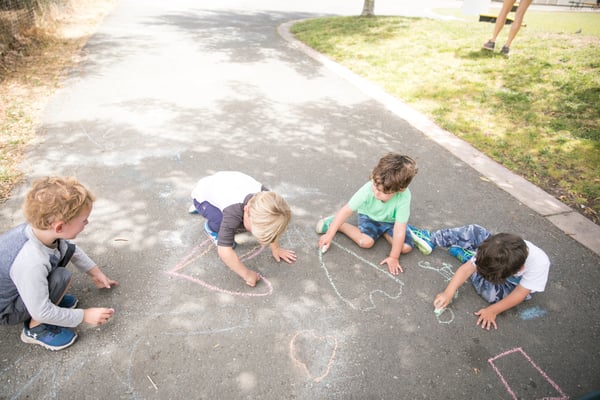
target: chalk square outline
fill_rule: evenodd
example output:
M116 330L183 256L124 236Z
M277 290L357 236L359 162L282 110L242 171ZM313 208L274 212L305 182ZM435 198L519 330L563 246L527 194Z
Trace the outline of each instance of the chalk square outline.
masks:
M521 354L538 372L562 397L544 397L543 400L569 400L569 396L567 396L557 384L527 355L521 347L506 351L489 359L488 358L488 362L499 377L501 381L511 396L515 400L519 399L514 392L498 368L493 362L498 359L517 352Z

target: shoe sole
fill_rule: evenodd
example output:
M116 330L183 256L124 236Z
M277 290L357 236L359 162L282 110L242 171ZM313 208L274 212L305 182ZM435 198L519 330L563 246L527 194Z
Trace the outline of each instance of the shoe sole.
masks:
M75 342L78 337L77 333L75 333L71 341L61 346L52 346L30 337L26 335L24 330L22 330L21 335L21 339L24 343L31 344L36 344L41 346L47 349L52 351L56 351L61 350L70 346Z
M323 230L324 225L326 220L332 217L327 217L318 221L315 228L317 234L324 234L326 233L332 221L329 224L327 228L327 229Z
M218 239L218 234L216 239L215 237L214 237L212 232L208 226L208 222L205 222L204 226L204 230L205 232L209 237L215 245L217 245Z
M415 243L416 247L425 255L430 255L433 250L433 248L425 241L421 238L411 232L411 234L412 238Z

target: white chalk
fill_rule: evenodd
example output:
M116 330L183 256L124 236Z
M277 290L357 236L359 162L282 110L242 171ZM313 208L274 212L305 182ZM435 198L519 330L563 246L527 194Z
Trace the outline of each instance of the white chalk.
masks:
M434 310L434 314L439 317L446 309L445 307L441 308L437 308Z
M324 245L320 250L323 255L328 249L328 245Z

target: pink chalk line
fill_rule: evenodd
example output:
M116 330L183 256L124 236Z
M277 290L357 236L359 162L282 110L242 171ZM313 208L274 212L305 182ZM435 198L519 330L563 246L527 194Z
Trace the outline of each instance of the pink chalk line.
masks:
M236 296L249 297L258 297L271 295L273 291L272 285L269 280L268 280L259 274L260 278L267 286L267 291L262 293L245 293L227 290L210 284L204 281L179 272L179 271L205 255L214 247L215 247L211 239L207 239L194 247L191 252L180 261L175 267L165 273L170 275L180 277L192 282L196 283L207 289L218 292ZM263 251L264 246L256 246L239 258L243 261L252 259ZM200 250L208 244L208 246L205 250L201 251Z
M517 352L521 353L524 357L556 391L560 393L561 397L546 397L542 400L568 400L569 398L553 380L549 378L547 374L539 367L535 364L531 358L520 347L509 350L494 357L489 359L488 362L492 367L499 377L511 396L514 400L518 400L518 398L509 385L506 380L498 369L494 364L494 361L500 358L513 353Z
M291 339L289 347L290 355L294 363L298 364L305 372L308 378L316 382L319 382L327 376L335 360L338 343L336 338L332 336L318 336L312 331L301 331L296 333L292 339ZM309 334L316 339L325 339L326 342L328 338L329 339L333 339L334 344L331 356L327 364L325 371L319 377L313 378L307 366L304 362L298 360L295 355L295 340L299 335L304 333Z

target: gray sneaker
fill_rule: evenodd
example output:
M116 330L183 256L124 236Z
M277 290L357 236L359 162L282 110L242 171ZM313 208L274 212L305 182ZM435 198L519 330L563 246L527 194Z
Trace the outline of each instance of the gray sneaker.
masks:
M501 49L500 53L503 55L508 55L510 50L505 44Z
M492 51L495 49L495 42L494 42L490 40L489 41L483 44L482 49Z

